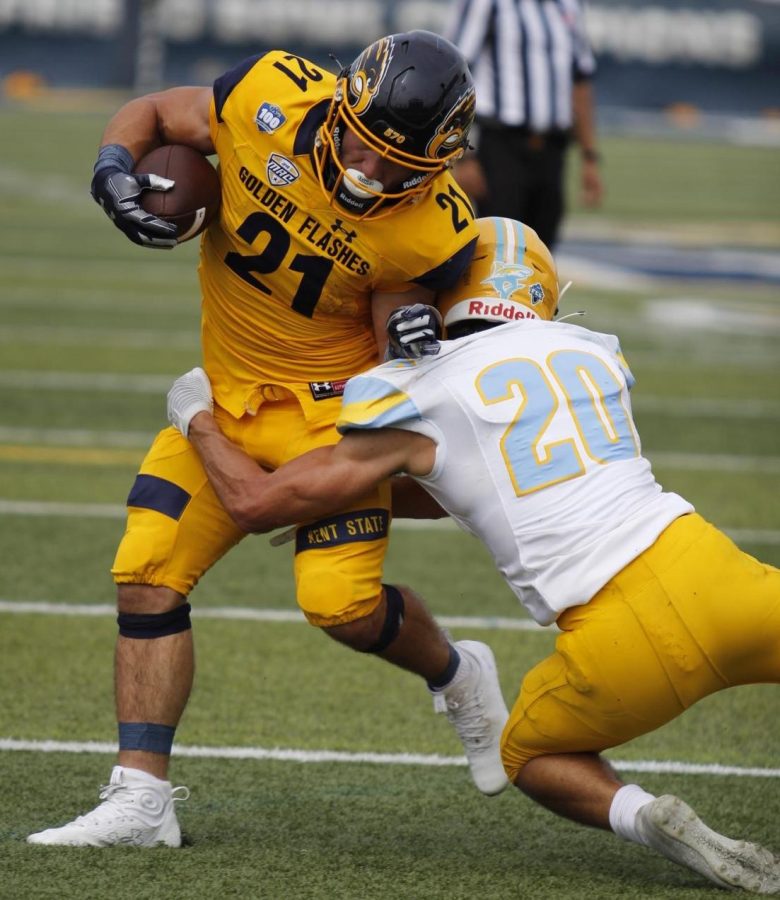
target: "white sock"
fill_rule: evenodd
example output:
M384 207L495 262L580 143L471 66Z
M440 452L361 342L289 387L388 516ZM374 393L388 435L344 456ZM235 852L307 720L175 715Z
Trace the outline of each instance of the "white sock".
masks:
M637 814L642 807L654 800L655 796L644 791L639 785L629 784L620 788L614 796L609 813L609 822L614 833L622 839L645 845L644 841L637 830L636 823Z
M156 786L164 786L169 784L167 780L160 779L152 774L140 769L125 767L118 767L130 777L135 780L144 781Z
M438 690L443 691L450 687L454 686L471 673L474 665L471 658L462 650L458 651L460 659L458 667L452 679L445 685Z
M454 674L448 682L434 686L428 681L428 688L434 695L442 693L459 682L471 672L474 664L470 656L461 648L455 648L458 656L458 664Z

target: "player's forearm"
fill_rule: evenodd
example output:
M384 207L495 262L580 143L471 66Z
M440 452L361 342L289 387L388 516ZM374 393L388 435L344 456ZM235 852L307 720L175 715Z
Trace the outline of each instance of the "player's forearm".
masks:
M202 412L194 416L189 425L188 438L195 448L203 464L210 482L224 508L240 528L247 532L260 533L318 518L360 496L363 487L352 487L341 466L330 466L332 447L319 448L289 462L275 472L266 472L248 455L224 436L210 413Z
M239 527L248 532L256 530L252 512L256 508L263 512L264 483L271 477L253 459L224 436L210 413L202 412L194 416L190 422L188 438L198 453L209 480L222 505Z
M127 148L136 160L161 144L185 144L207 155L215 152L209 129L209 108L211 100L211 89L194 87L179 87L133 99L119 109L107 124L100 145L119 144Z
M136 161L163 143L160 131L156 105L150 97L140 97L132 100L120 108L107 124L101 140L101 146L112 144L119 144L127 148Z
M595 122L594 102L592 85L587 79L575 83L573 87L573 114L574 136L581 149L582 156L585 161L596 161L598 157L598 149Z

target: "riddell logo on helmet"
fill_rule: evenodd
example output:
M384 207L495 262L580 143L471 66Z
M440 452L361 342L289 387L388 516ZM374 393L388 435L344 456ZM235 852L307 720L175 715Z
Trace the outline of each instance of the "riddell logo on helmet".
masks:
M483 318L489 316L495 318L504 318L510 321L528 318L538 318L537 314L531 310L523 307L512 304L505 304L501 302L493 304L490 304L480 300L470 300L468 310L468 315L479 318Z

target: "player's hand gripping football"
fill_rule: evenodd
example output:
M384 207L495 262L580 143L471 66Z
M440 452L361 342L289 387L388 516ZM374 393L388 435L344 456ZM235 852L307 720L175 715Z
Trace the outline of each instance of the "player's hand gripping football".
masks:
M394 310L389 316L386 327L389 339L386 359L419 359L425 356L431 356L439 353L442 327L441 315L434 306L419 303Z
M193 417L200 412L213 412L213 399L210 381L203 368L197 367L178 378L173 384L167 395L167 413L169 421L183 436L187 437L190 423Z
M171 249L177 245L178 227L148 213L140 207L140 198L143 190L168 191L174 186L174 181L154 174L132 174L133 160L128 151L119 145L109 145L100 149L94 171L91 187L92 196L118 228L132 241L138 245L153 248Z

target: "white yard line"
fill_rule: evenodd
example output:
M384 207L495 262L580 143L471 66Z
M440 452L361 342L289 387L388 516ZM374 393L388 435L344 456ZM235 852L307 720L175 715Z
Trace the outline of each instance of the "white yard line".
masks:
M11 370L2 370L0 374L0 387L33 390L70 391L87 391L152 394L163 397L172 384L174 376L107 373L85 373L65 371Z
M670 417L689 418L705 418L772 419L780 419L780 403L772 400L747 399L695 398L671 398L660 396L643 394L641 390L632 399L632 407L639 413L646 412L659 413Z
M199 347L199 337L197 327L190 327L185 331L171 331L90 327L59 325L17 325L5 324L0 332L0 343L45 345L54 344L60 347L89 345L104 348L142 349L157 348L195 349Z
M136 456L128 456L128 449L138 449L139 453L151 444L151 439L147 442L136 442L132 433L106 432L108 440L102 443L98 440L93 444L87 442L85 435L77 430L65 430L64 440L51 442L43 441L38 445L21 440L0 441L0 458L11 459L18 462L40 462L44 452L46 461L57 462L59 453L62 462L88 465L97 463L122 465L136 461ZM765 455L719 454L693 453L644 449L644 455L656 466L678 470L713 471L732 473L750 473L773 474L780 473L780 457Z
M277 761L301 763L340 763L386 765L409 765L438 767L467 766L466 758L431 754L357 752L251 747L212 747L175 745L173 751L175 757ZM635 772L771 778L780 778L780 769L728 766L717 764L700 764L677 761L632 761L610 760L617 770ZM88 742L0 738L0 751L17 751L46 753L115 754L118 747L113 743L88 741Z
M131 433L106 432L107 441L91 443L85 434L75 430L65 430L62 441L31 443L21 440L3 442L0 436L0 460L19 462L58 462L79 465L136 465L140 463L145 448L151 445L151 440L139 443ZM780 474L780 457L767 455L713 454L649 450L644 451L654 466L675 470L696 471L709 471L739 474L743 473Z
M17 501L0 499L0 515L16 515L38 517L56 517L103 518L120 519L125 517L127 512L126 505L98 503L71 503L28 501Z
M126 507L121 504L95 503L77 503L13 500L0 498L0 515L13 516L81 518L97 518L124 519L126 515ZM773 545L780 544L780 530L765 529L725 528L723 529L734 541L754 544ZM395 519L392 527L399 530L434 530L455 531L459 529L451 519L430 520L424 519Z
M0 598L0 613L68 616L111 617L117 612L112 604L86 604L39 601L28 601ZM198 619L209 619L243 621L307 623L301 611L293 609L261 609L227 606L210 608L196 608L192 615ZM437 616L437 620L446 628L469 628L483 630L526 631L555 634L556 628L544 628L530 619L526 619L491 616L474 617L468 616Z
M717 339L712 338L705 344L687 343L660 345L656 349L630 350L627 355L629 364L636 374L654 371L666 374L679 369L681 359L685 360L685 366L711 368L723 372L727 371L752 372L769 370L776 373L778 368L778 359L776 346L758 346L756 341L752 346L737 346L725 336ZM623 333L618 329L610 329L614 332ZM646 330L641 336L647 337Z
M171 384L174 376L161 374L108 373L104 372L88 373L56 370L52 371L0 369L0 387L35 390L115 392L149 394L164 396ZM690 418L710 417L763 419L770 418L780 418L780 402L770 399L675 398L639 393L631 400L637 410L665 414L671 417ZM100 440L101 432L95 430L96 440Z
M155 436L152 432L108 430L43 428L0 426L0 444L27 445L42 445L48 447L86 447L91 449L110 447L135 448L142 449L150 446Z
M743 472L769 474L780 473L780 457L768 456L755 456L728 454L703 454L655 451L649 450L644 453L652 462L654 466L683 470L691 470L733 472Z

